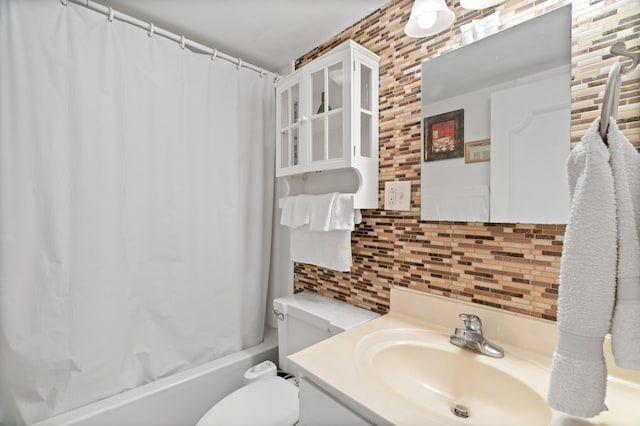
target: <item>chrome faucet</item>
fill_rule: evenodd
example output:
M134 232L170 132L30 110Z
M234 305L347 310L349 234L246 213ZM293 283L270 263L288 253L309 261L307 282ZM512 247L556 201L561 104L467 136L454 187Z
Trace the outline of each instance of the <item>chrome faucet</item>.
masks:
M458 316L464 322L465 328L456 328L454 334L450 336L450 343L457 346L475 351L491 357L501 358L505 355L503 349L484 338L482 331L482 323L479 317L473 314L463 313Z

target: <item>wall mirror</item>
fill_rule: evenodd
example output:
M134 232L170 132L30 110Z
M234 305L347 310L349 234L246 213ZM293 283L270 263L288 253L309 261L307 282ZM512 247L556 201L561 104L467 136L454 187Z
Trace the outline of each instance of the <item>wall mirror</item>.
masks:
M571 83L571 7L568 5L424 62L422 66L422 125L421 220L434 220L521 223L566 223L569 203L568 187L565 166L570 147Z

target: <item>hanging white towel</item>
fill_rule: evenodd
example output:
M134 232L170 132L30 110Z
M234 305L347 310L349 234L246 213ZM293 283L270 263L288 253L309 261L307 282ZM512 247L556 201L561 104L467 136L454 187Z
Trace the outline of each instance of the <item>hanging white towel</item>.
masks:
M308 224L311 230L318 231L343 230L355 230L355 224L360 222L362 218L359 209L354 209L354 194L327 193L327 194L314 195L304 194L284 198L282 202L282 210L280 224L294 229Z
M352 263L351 242L351 232L338 230L330 231L311 231L307 225L303 227L290 230L291 252L291 259L298 262L311 264L339 271L346 272L350 271Z
M558 306L558 322L559 336L556 350L553 356L548 397L549 407L579 417L592 417L607 409L604 402L606 392L607 370L603 355L603 340L610 327L614 303L616 264L616 227L613 179L609 162L609 153L598 132L599 119L595 120L578 145L571 151L568 162L569 183L571 200L569 216L565 234L561 264Z
M330 225L336 197L338 193L329 193L326 194L311 196L311 204L309 224L309 229L315 231L326 231L330 230Z
M618 256L617 275L617 291L611 330L612 351L618 367L640 370L640 210L640 154L620 131L615 120L610 119L607 138L611 157L610 161L614 182L617 217Z
M281 218L281 224L290 227L290 247L291 257L293 261L312 264L339 271L349 271L352 265L351 242L351 232L355 227L356 210L354 210L354 198L353 194L328 193L319 195L308 195L304 194L285 198Z
M356 216L354 208L354 194L336 194L332 210L329 228L331 230L347 230L351 231L355 229L355 216Z
M280 224L293 228L297 228L309 224L311 213L311 206L312 196L304 194L285 198L282 210Z

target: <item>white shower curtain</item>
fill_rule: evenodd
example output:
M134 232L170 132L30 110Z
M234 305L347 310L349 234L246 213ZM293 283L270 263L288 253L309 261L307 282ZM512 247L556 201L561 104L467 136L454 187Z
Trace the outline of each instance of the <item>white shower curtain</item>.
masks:
M181 48L179 44L157 36L149 37L146 31L74 5L65 6L55 0L1 0L0 5L0 425L30 423L260 342L263 335L270 246L274 152L273 79Z

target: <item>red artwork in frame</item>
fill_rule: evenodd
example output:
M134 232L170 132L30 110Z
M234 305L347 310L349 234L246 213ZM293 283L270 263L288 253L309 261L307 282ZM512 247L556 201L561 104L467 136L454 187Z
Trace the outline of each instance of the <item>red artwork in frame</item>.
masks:
M424 161L431 161L462 157L464 156L464 109L454 111L425 118L424 121Z

